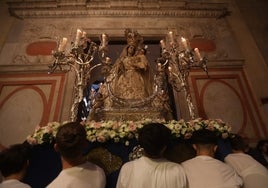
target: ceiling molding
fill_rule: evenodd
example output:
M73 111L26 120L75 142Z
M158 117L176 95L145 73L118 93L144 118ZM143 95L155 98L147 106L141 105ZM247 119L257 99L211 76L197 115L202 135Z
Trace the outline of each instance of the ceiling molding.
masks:
M193 3L184 1L172 0L162 0L157 1L147 0L142 1L138 0L127 0L123 1L117 0L92 0L90 1L82 0L28 0L7 0L7 2L9 9L11 15L22 19L33 18L43 18L82 17L86 16L97 17L99 16L104 17L131 17L135 16L140 17L150 17L154 16L161 17L174 17L183 18L187 17L191 18L195 17L202 18L218 18L227 11L228 4L222 3L213 3L195 2Z

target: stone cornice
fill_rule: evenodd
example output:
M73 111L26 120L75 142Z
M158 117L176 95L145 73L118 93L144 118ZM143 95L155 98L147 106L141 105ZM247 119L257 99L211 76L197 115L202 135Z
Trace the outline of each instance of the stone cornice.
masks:
M192 3L181 1L176 1L172 0L166 1L162 0L158 1L141 1L137 0L127 1L110 0L97 1L73 0L65 1L67 0L51 0L47 1L41 0L30 0L26 1L22 0L6 0L9 6L10 14L19 18L50 18L73 17L82 17L86 16L95 17L101 16L102 17L133 17L131 16L150 17L154 16L161 17L187 17L191 18L195 17L212 18L217 18L224 14L227 10L227 4L221 3Z

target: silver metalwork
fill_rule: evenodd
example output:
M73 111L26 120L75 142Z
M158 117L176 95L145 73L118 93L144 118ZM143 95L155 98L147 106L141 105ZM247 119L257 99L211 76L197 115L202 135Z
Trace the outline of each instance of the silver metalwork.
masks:
M63 38L59 44L57 50L53 51L52 54L55 59L52 65L49 66L49 73L54 73L58 67L62 71L74 71L75 73L74 94L73 101L71 109L71 114L70 121L76 121L77 117L78 107L83 98L83 92L87 85L91 75L91 71L96 68L103 65L104 67L106 66L110 67L111 61L107 54L107 49L108 37L105 33L100 36L101 42L99 46L94 42L90 40L86 33L78 29L76 37L75 42L71 42L71 51L65 51L67 44L67 38ZM93 62L96 53L99 55L100 63Z
M168 81L177 92L183 91L184 93L191 119L195 119L196 116L194 107L190 93L188 81L188 77L192 68L202 68L207 74L207 60L205 57L201 57L199 50L197 48L191 49L186 39L182 38L179 40L175 40L173 32L169 32L166 39L160 41L162 52L161 57L157 59L157 68L156 73L154 76L154 90L152 95L144 99L131 101L123 100L113 95L109 87L111 76L111 68L112 70L111 60L107 55L108 36L104 33L100 37L101 42L99 46L89 38L86 33L78 29L76 35L75 42L71 42L71 49L68 51L65 50L67 45L67 38L63 38L61 42L59 42L58 48L52 53L55 59L52 65L49 66L49 73L55 72L57 68L67 71L75 71L74 95L71 110L71 115L70 120L76 122L79 103L82 102L84 90L87 86L91 75L92 70L100 66L102 67L102 73L106 79L108 87L108 93L113 101L121 105L131 107L137 107L144 106L148 103L156 107L163 108L166 104L167 97L166 95L167 91L166 78L166 72L168 72L167 77ZM92 62L97 54L99 56L100 62L98 63ZM169 105L164 108L169 111L170 111Z
M177 92L184 91L187 104L191 119L195 119L196 118L194 106L192 100L190 93L188 81L188 77L191 69L196 68L202 68L208 75L207 65L207 61L206 57L201 57L200 53L198 48L192 49L185 38L181 37L180 40L176 40L174 35L172 31L170 31L165 39L160 41L162 52L161 56L158 60L158 65L160 69L168 69L168 81Z

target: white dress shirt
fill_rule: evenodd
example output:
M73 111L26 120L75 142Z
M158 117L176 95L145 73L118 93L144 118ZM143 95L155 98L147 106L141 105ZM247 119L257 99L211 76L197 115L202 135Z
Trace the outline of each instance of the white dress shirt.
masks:
M182 165L185 171L187 177L188 183L188 187L191 188L236 188L241 187L243 183L242 180L232 167L229 166L223 162L216 159L212 157L203 155L200 155L188 160L183 162Z
M152 159L144 156L140 158L126 163L122 166L117 182L117 188L186 188L186 177L182 167L179 164L168 161L165 159Z
M29 185L19 181L20 180L14 179L8 179L10 180L5 180L1 183L0 184L0 188L31 188Z
M104 188L106 184L106 178L103 169L102 169L96 165L89 162L84 163L84 164L70 168L65 169L61 171L59 175L46 187L51 188L100 188Z
M237 172L243 179L244 183L244 188L268 188L268 170L261 164L249 155L244 153L234 153L227 155L224 160L228 164L234 168Z

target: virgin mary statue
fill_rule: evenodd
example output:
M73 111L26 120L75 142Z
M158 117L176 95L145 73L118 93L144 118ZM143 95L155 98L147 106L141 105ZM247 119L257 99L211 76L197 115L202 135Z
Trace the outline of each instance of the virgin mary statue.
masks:
M158 92L154 88L154 84L148 60L146 56L146 46L144 46L142 37L138 32L126 28L125 33L127 44L123 49L119 57L117 58L104 82L100 87L90 114L90 119L129 119L138 119L146 117L160 117L159 113L162 110L156 105Z
M141 36L135 31L129 30L131 29L126 29L125 33L126 41L127 39L127 44L122 51L119 57L116 61L112 69L111 73L110 90L111 93L115 98L132 101L138 100L142 100L148 97L152 94L152 84L150 74L149 64L148 60L146 56L146 49L143 45L143 40Z

